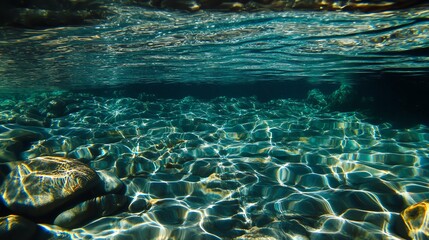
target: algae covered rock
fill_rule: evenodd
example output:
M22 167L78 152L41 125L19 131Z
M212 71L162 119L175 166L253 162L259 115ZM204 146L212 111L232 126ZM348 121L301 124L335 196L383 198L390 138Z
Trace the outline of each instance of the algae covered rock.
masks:
M59 157L46 156L44 157L38 157L22 163L16 166L8 175L0 188L5 206L12 212L34 217L42 216L51 212L63 204L73 199L92 188L97 184L100 180L96 172L84 164L76 160Z

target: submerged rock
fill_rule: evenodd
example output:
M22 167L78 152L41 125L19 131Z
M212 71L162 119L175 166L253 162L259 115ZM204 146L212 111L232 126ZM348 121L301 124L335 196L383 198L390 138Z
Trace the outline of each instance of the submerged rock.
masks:
M43 139L43 134L36 132L28 130L22 129L12 129L0 134L0 162L5 162L16 161L20 152L24 151L27 145L31 142Z
M429 239L429 199L424 201L420 202L410 206L401 212L401 216L407 228L409 237L418 240Z
M76 160L59 157L46 156L44 157L38 157L22 163L15 167L9 174L3 183L0 188L5 205L9 209L13 212L34 217L42 216L51 212L66 202L77 197L95 186L100 180L96 172L84 164Z
M306 98L307 103L321 107L326 107L328 104L326 100L326 96L318 89L311 89L307 94L307 100Z
M75 24L81 24L89 19L102 18L107 12L97 0L81 0L77 1L73 0L60 0L56 1L48 0L24 0L20 1L8 0L0 2L0 25L8 25L30 27L51 26L55 26Z
M356 89L349 85L344 84L330 94L326 94L322 93L319 89L313 89L308 92L306 102L311 105L322 109L327 108L331 110L341 111L345 111L355 109L359 106L363 105L362 99L359 96Z
M151 208L152 204L151 200L145 197L139 196L138 196L133 199L128 207L128 211L132 212L133 213L143 212L146 211Z
M100 178L101 182L97 186L95 190L97 194L102 195L112 193L116 193L120 192L123 188L124 187L124 183L112 173L105 170L99 170L101 171L97 171L97 173Z
M110 215L125 206L127 202L127 198L123 195L111 194L105 196L97 197L81 203L75 206L70 209L63 212L56 217L54 221L55 225L66 228L73 228L78 226L90 220L101 217Z
M356 92L354 88L352 86L348 85L342 85L329 96L329 100L330 108L338 110L342 110L353 109L353 107L358 106L360 102L360 98L358 97Z
M34 239L34 235L37 229L37 224L21 216L15 215L9 215L5 217L0 217L0 239L20 239L18 240Z

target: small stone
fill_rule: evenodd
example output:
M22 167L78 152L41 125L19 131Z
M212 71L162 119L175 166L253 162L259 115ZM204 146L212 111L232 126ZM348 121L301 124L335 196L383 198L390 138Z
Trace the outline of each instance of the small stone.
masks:
M123 188L124 187L124 183L114 174L108 171L104 170L98 170L100 171L96 171L101 180L97 187L96 188L96 192L101 194L100 195L116 193L120 192Z
M252 138L256 141L264 141L269 140L269 136L267 130L265 129L261 129L254 131L252 134Z
M55 117L59 117L63 116L66 109L67 104L62 100L61 99L57 99L53 98L55 99L48 99L39 104L39 108L43 109L43 111L42 111L46 116L47 117L51 117L51 118Z
M63 212L56 217L54 221L54 225L66 228L74 228L80 226L88 221L101 217L110 215L114 213L126 205L127 201L126 197L122 195L112 194L91 199L81 203Z
M428 231L429 227L429 199L424 201L420 202L410 206L401 212L401 216L407 228L409 237L413 239L429 239L429 233Z
M133 213L142 212L147 211L152 205L151 201L149 199L142 197L139 196L135 199L133 199L128 208L129 211Z
M281 160L286 160L291 159L295 156L294 155L284 149L278 148L274 148L269 152L271 156Z
M20 240L33 239L37 229L37 224L21 216L17 215L9 215L5 217L0 217L0 239L18 239Z
M235 11L239 11L244 9L244 4L243 4L239 2L224 2L220 4L219 7L221 9Z
M277 201L274 206L275 209L278 213L292 216L297 215L304 217L316 217L320 216L324 214L332 214L330 209L329 204L324 198L318 197L307 196L300 194L292 194L286 198L281 201Z
M184 223L188 214L188 209L185 207L179 204L165 203L161 202L156 204L158 205L154 207L150 210L151 214L157 222L163 225L167 225L172 226L170 225L180 226Z
M161 7L165 8L169 8L180 9L191 11L196 11L200 10L200 6L195 1L183 0L163 0L161 3Z
M264 157L268 156L268 153L270 149L271 145L262 142L259 144L248 144L243 147L242 147L240 155L244 157Z
M246 232L245 231L241 229L244 227L242 222L237 219L231 218L221 218L214 216L209 216L204 218L203 224L204 230L210 233L222 238L223 239L231 239L242 235Z
M95 171L77 160L50 156L44 156L35 158L17 165L9 174L3 183L0 187L4 201L6 207L14 212L35 217L44 215L52 211L68 201L75 198L84 192L94 187L98 182L99 178Z
M218 202L214 205L206 209L206 214L214 216L223 217L229 217L233 216L237 214L241 211L240 206L240 202L237 200L227 200L225 201L220 201Z

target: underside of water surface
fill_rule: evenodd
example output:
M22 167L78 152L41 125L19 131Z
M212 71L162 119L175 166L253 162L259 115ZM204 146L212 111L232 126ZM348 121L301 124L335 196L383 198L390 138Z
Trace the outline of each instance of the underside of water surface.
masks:
M427 93L429 89L429 8L423 3L391 6L392 1L328 1L330 8L322 0L304 10L284 6L280 9L266 5L285 1L240 1L226 10L212 1L116 1L101 3L90 1L93 7L102 7L104 14L88 14L84 1L61 4L90 18L90 22L46 28L45 20L30 28L22 9L35 9L28 6L20 6L18 11L25 20L0 28L0 183L5 190L17 166L23 166L16 176L22 176L34 170L21 162L29 163L39 158L77 160L96 172L105 171L117 177L125 185L120 195L127 199L126 204L117 210L73 222L73 227L61 227L49 216L24 216L38 224L34 239L403 239L428 237L429 193L429 127ZM16 213L7 205L14 200L3 192L0 217ZM420 203L428 209L409 215L405 210ZM47 15L62 19L48 11L66 11L46 7ZM25 181L17 177L14 182Z

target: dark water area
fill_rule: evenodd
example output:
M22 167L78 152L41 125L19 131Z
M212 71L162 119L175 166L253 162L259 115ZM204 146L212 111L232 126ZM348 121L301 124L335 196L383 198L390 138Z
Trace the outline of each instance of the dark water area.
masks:
M412 8L372 13L339 11L252 11L248 12L202 11L191 12L112 2L106 5L110 13L106 19L94 20L89 24L44 28L0 27L0 187L2 191L0 209L0 235L4 220L12 221L16 214L27 218L19 223L32 235L28 239L426 239L429 214L429 100L429 8L424 4ZM55 193L55 197L39 195L45 189ZM51 198L61 203L44 203Z
M380 74L380 77L367 76L366 79L352 85L353 92L347 97L350 97L350 102L333 107L334 110L353 111L360 111L366 113L373 123L377 123L388 122L399 128L404 127L412 127L419 124L428 124L427 110L429 109L429 102L426 100L429 87L429 82L426 77L418 77L402 76L398 74ZM316 89L320 90L323 94L328 95L339 89L342 85L338 83L319 84L321 83L309 83L304 80L298 81L270 81L229 84L224 85L220 84L203 84L205 83L191 84L172 83L170 84L152 84L123 86L119 88L95 89L91 90L86 89L75 90L75 92L87 92L101 96L108 96L114 93L131 97L136 97L142 93L152 94L160 98L167 98L180 99L188 96L192 96L198 99L204 99L209 100L220 96L233 97L256 97L259 101L264 102L277 99L293 99L305 101L310 91ZM362 101L362 99L370 99L367 101Z

